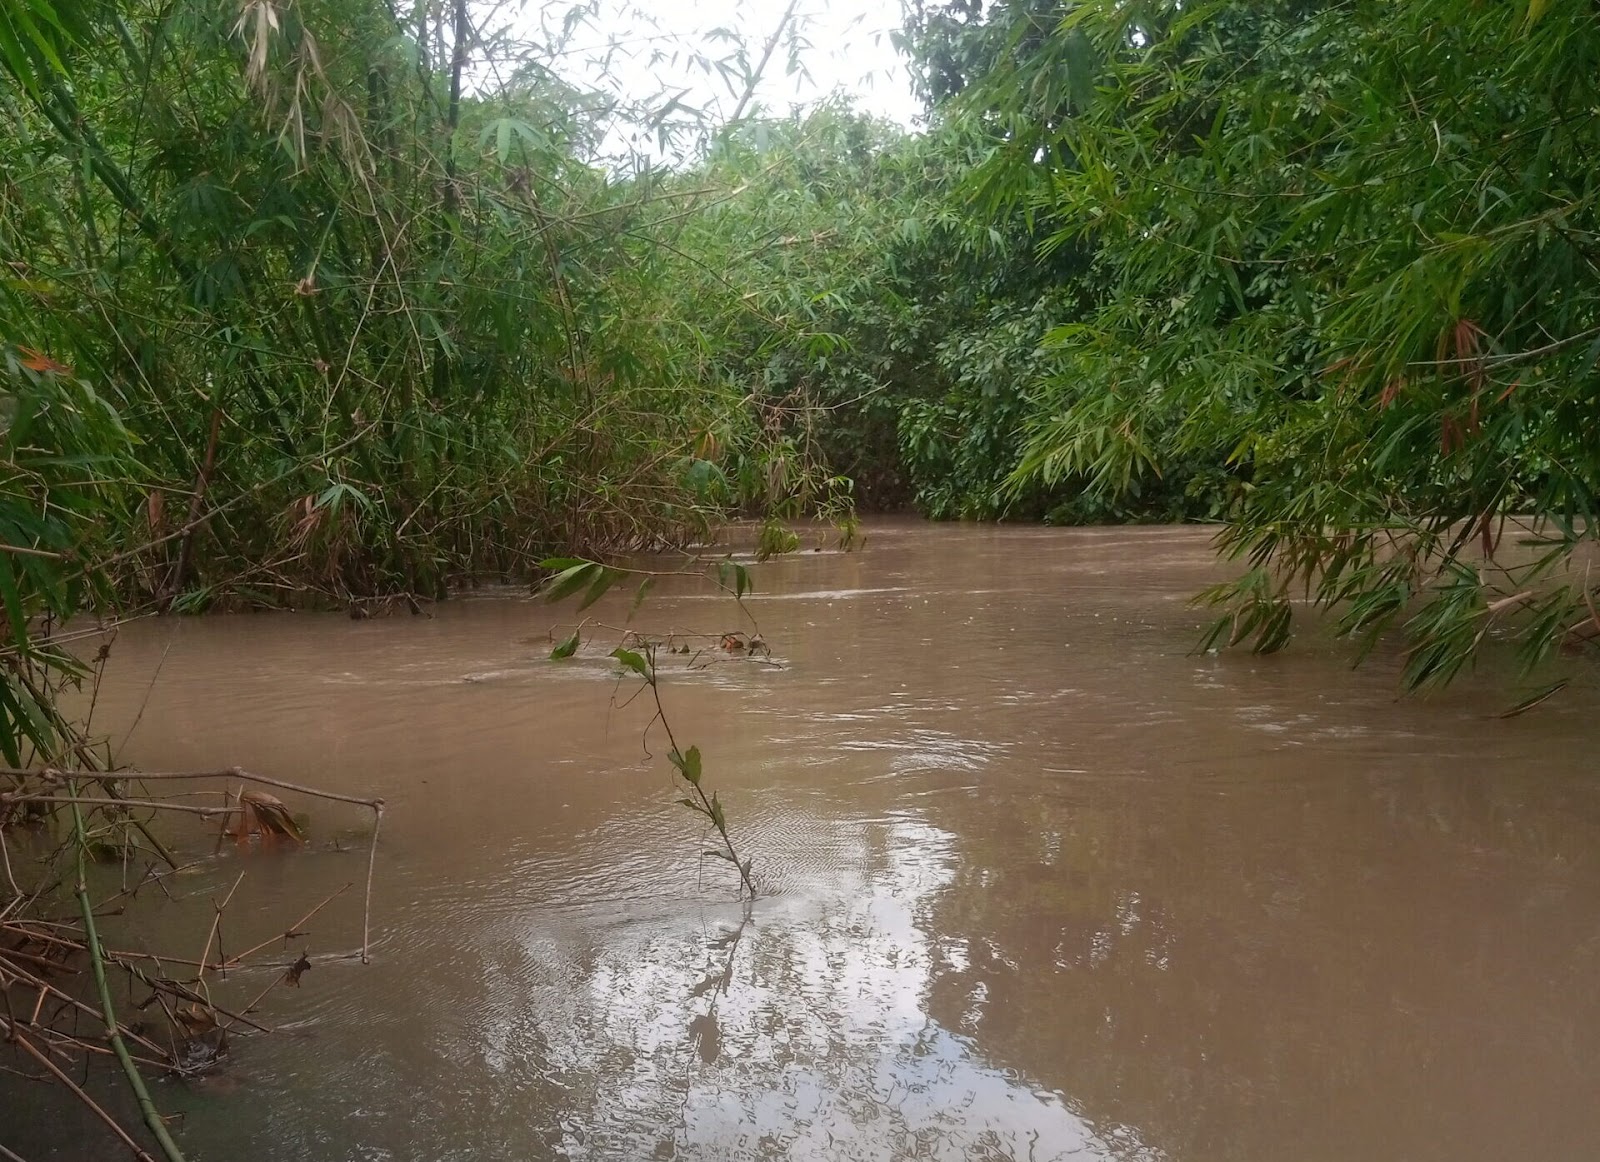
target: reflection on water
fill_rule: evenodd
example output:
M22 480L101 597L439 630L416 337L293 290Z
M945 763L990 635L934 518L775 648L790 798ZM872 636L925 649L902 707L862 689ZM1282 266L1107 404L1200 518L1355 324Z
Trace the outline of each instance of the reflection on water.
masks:
M260 617L160 623L123 636L99 714L120 736L163 665L128 756L151 766L241 765L389 800L380 871L381 952L373 966L321 965L268 1008L286 1036L240 1042L226 1075L159 1095L186 1113L184 1140L197 1159L1116 1159L1120 1160L1583 1159L1600 1155L1600 784L1589 760L1600 737L1600 694L1590 687L1531 717L1493 719L1510 695L1487 680L1426 701L1396 699L1393 658L1356 673L1315 639L1278 658L1189 655L1199 617L1182 600L1217 572L1196 530L1000 530L888 524L871 529L863 553L804 554L760 567L754 610L781 666L723 664L664 683L678 737L694 741L768 892L748 911L678 806L642 705L611 706L613 672L599 645L563 667L544 662L551 608L508 594L449 605L431 621ZM313 852L251 863L239 899L264 937L351 876L360 851L328 842ZM190 876L189 900L147 902L153 944L202 943L210 896L226 891L242 861L227 853ZM643 618L664 629L733 629L736 611L664 584ZM42 1121L3 1118L0 1141L31 1158L74 1157ZM360 904L341 898L317 919L313 949L348 946ZM41 1111L41 1093L4 1091L9 1108Z
M1110 1157L1111 1151L1056 1093L1028 1088L1023 1079L989 1064L970 1038L943 1027L925 1009L940 953L918 922L918 912L950 879L950 836L910 816L883 820L873 830L878 852L862 860L840 898L826 900L786 894L740 924L731 915L693 934L648 923L619 934L610 918L588 912L555 929L538 925L521 934L516 952L528 965L583 959L581 990L556 977L530 989L523 974L509 974L494 991L483 1039L484 1064L498 1073L512 1070L531 1044L541 1046L540 1065L582 1091L581 1116L563 1125L558 1151L568 1157L750 1157L955 1158L1007 1156L1019 1140L1050 1145L1040 1156Z

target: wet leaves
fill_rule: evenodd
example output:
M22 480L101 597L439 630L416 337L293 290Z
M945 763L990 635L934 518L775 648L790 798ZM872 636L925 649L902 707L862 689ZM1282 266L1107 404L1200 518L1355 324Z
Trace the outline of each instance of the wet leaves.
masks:
M306 841L301 824L282 801L268 793L251 789L242 789L238 795L236 808L225 817L218 843L231 836L242 849L253 838L259 838L264 849L284 841L299 846Z
M298 824L284 803L274 796L257 790L243 790L239 796L239 800L248 817L247 830L267 837L287 839L299 844L304 842L304 836Z
M670 762L686 780L693 785L698 785L702 776L702 761L701 754L697 746L691 746L686 753L681 753L674 749L668 755Z
M770 657L772 651L760 633L747 634L736 631L723 634L719 644L721 649L726 653L751 657L763 656Z
M186 1035L191 1038L200 1036L217 1028L218 1022L214 1011L194 1001L187 1006L174 1009L173 1016Z
M626 669L633 672L646 681L650 681L650 669L645 657L638 652L619 647L610 654Z

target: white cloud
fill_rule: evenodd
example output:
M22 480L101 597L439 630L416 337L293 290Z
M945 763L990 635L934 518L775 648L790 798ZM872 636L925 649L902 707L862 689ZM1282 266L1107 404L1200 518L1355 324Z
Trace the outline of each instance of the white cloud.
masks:
M553 69L572 83L610 93L627 106L660 111L675 99L671 117L687 120L689 110L698 111L710 126L720 125L737 110L746 87L745 70L752 70L773 35L781 33L748 106L779 114L820 101L836 91L849 95L859 109L911 127L920 111L904 61L890 40L903 18L900 0L798 0L786 25L787 0L677 0L671 3L630 3L625 0L590 0L582 4L508 0L496 7L492 24L527 40L544 44ZM663 153L649 126L617 127L611 135L612 144L625 147L631 137L641 151L659 156Z

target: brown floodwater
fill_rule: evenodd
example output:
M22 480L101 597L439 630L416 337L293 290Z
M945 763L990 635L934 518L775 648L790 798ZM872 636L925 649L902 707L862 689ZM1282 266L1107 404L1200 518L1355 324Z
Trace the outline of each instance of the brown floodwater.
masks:
M125 629L116 644L94 721L146 769L230 765L388 802L376 869L374 963L322 962L263 1006L281 1036L235 1038L227 1068L199 1082L156 1085L193 1159L206 1160L1107 1159L1185 1162L1592 1159L1600 1153L1600 690L1587 678L1535 713L1502 721L1515 683L1490 672L1425 700L1399 697L1393 654L1352 671L1347 653L1311 632L1275 658L1190 653L1205 617L1186 598L1225 573L1200 529L1050 529L871 524L861 551L803 552L755 567L750 604L773 658L664 669L663 696L678 739L695 745L764 890L748 913L669 779L661 732L604 655L616 639L602 631L570 662L549 662L549 631L572 613L505 591L440 605L431 619L264 615L157 621ZM363 813L284 796L311 816L307 851L207 858L111 937L198 956L216 900L244 873L223 930L232 949L271 936L346 881L358 883L310 922L313 953L359 945ZM11 1087L0 1141L29 1158L113 1157L109 1148L61 1145L65 1115L41 1087ZM640 626L715 632L742 627L732 602L680 579L662 584L636 616ZM209 830L173 830L185 851L209 853ZM271 977L256 973L227 984L248 997ZM620 623L627 595L589 611Z

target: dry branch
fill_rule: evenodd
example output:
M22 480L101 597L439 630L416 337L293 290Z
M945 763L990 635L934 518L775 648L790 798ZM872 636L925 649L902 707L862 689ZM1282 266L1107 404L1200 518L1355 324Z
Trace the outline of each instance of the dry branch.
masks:
M38 1080L61 1083L140 1159L156 1162L131 1133L71 1079L72 1070L92 1059L116 1059L165 1162L182 1162L182 1156L150 1096L139 1067L183 1075L210 1068L226 1050L229 1031L240 1026L265 1033L273 1031L248 1015L281 983L295 984L314 960L371 959L371 898L384 800L345 795L237 769L189 772L104 771L96 765L76 770L59 767L0 768L12 785L0 794L0 822L13 825L25 816L18 808L65 808L71 824L69 838L31 862L45 869L29 884L0 827L0 854L4 862L0 911L0 1035L47 1070ZM250 961L257 953L306 935L306 924L354 884L345 883L276 934L229 955L223 944L223 916L244 878L242 870L213 909L199 960L106 947L97 928L98 917L122 913L95 907L88 890L88 866L109 828L116 843L137 843L132 826L155 842L145 824L161 813L212 818L241 813L240 837L249 838L249 811L259 806L288 831L271 833L299 835L283 802L263 792L241 791L234 805L207 806L175 801L193 793L172 788L172 797L162 798L157 789L169 782L207 779L238 780L362 807L374 813L366 870L360 951L312 956L303 951L287 964ZM113 1005L112 973L134 990L149 990L139 1009L159 1008L176 1040L169 1051L150 1038L145 1023L120 1020ZM227 1008L212 994L218 982L207 975L272 967L279 975L243 1007ZM78 919L39 914L43 901L74 899ZM138 882L110 899L134 898L157 865L152 863ZM78 1033L77 1022L92 1017L100 1028L93 1034ZM176 979L168 966L194 970L190 979ZM129 782L146 785L139 798L126 793ZM101 794L84 794L80 781L92 781ZM177 865L163 846L162 857Z

